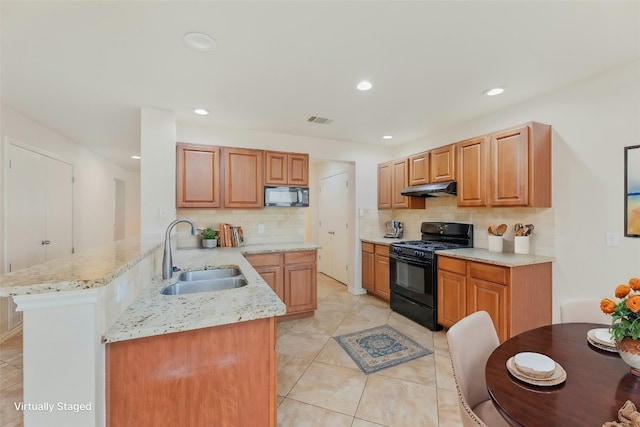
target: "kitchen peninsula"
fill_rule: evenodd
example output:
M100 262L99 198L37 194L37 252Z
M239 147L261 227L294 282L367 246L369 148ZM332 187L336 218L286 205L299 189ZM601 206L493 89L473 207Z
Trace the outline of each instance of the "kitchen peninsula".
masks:
M183 269L193 269L223 265L237 265L249 283L242 288L215 292L207 304L202 296L172 297L175 301L173 308L152 305L152 294L176 278L165 281L153 278L159 276L162 256L162 235L151 235L115 242L111 245L0 276L0 296L14 296L19 311L24 311L24 403L83 404L83 411L24 411L24 425L71 426L105 426L105 341L112 342L152 336L178 336L170 332L202 331L249 320L270 319L285 312L284 305L244 258L242 254L278 251L316 250L317 246L304 243L292 243L206 250L174 250L174 264ZM126 333L118 328L134 318L140 323L137 331L130 327ZM181 310L191 315L174 317ZM195 306L184 303L201 301Z

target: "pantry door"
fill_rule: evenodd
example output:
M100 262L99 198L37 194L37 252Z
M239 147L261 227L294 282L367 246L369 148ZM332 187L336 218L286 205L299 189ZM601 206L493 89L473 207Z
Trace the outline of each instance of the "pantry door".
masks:
M349 187L348 172L343 173L320 179L319 210L319 241L320 247L319 271L347 285L349 273L348 269L349 261L348 253L349 245L348 235L349 231Z
M6 238L5 271L10 272L55 259L71 255L73 250L73 169L72 165L32 148L10 140L7 145L6 171L6 221L5 234ZM1 304L8 304L9 318L8 326L11 330L20 320L20 313L16 314L14 305L4 300Z

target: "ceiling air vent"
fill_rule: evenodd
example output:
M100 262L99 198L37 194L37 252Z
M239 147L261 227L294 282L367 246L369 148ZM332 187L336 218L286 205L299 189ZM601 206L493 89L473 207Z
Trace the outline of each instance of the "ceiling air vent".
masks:
M332 119L316 116L312 116L308 118L308 122L323 124L327 125L334 121Z

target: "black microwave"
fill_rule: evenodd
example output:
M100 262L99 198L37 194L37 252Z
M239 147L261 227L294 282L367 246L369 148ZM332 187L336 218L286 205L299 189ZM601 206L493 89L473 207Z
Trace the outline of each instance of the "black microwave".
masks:
M309 207L309 189L304 187L278 187L264 186L264 207Z

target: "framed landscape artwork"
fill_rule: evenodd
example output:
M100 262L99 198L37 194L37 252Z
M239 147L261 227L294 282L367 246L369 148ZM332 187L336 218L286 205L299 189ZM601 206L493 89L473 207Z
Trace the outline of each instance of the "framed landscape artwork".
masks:
M625 147L625 226L625 236L630 237L640 237L640 145Z

